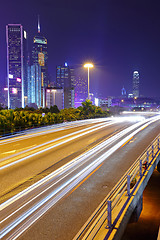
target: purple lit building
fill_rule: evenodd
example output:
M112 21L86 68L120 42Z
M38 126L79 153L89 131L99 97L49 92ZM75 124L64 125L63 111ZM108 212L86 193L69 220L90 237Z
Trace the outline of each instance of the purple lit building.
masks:
M88 85L86 76L84 74L77 70L76 72L75 83L75 106L76 108L82 105L80 104L85 101L87 99L88 95Z
M7 52L7 69L8 89L8 108L9 108L13 109L17 107L19 108L20 107L24 108L24 92L25 86L27 83L26 75L25 70L26 69L25 65L27 62L26 60L27 58L25 50L26 50L25 44L26 46L27 36L26 31L23 30L23 26L20 24L8 24L6 27L6 32Z
M28 104L30 104L34 103L39 107L45 107L45 89L48 85L49 84L48 73L48 60L47 43L47 39L43 36L41 35L39 18L38 20L38 31L36 35L33 40L32 57L31 61L31 65L28 69L31 74L29 78L28 79Z

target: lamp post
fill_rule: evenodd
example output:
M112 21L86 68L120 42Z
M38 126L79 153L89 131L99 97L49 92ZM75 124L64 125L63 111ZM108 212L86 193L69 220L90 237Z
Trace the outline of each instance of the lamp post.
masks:
M87 63L83 66L86 68L88 68L88 99L90 99L89 94L89 69L94 67L94 65L90 63Z

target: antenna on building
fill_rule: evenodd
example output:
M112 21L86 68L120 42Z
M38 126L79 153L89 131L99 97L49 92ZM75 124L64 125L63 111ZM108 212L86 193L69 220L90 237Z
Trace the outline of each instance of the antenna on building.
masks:
M40 33L40 18L38 14L38 33Z

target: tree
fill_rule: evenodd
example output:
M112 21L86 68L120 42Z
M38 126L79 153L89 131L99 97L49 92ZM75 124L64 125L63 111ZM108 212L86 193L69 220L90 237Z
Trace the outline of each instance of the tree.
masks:
M53 113L59 113L60 112L57 106L58 105L55 105L50 107L50 112Z
M2 104L0 102L0 110L4 109L3 108Z
M89 117L89 115L94 115L96 107L94 105L93 106L91 101L87 99L85 102L82 102L83 111L84 115Z

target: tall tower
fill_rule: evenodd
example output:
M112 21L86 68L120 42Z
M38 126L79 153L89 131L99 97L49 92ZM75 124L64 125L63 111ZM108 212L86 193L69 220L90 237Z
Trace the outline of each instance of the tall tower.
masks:
M88 95L88 84L86 76L86 74L85 74L81 71L79 70L81 69L77 69L76 73L75 82L75 107L77 107L81 106L81 103L85 101L87 99Z
M41 75L42 81L41 85L45 87L47 87L49 83L48 80L48 61L47 44L47 39L43 36L41 35L40 28L40 22L38 17L38 32L36 36L34 37L33 41L32 58L32 64L36 65L38 64L41 68Z
M45 107L45 89L48 85L49 84L48 75L48 66L47 68L48 62L47 44L47 40L43 35L42 37L41 33L39 17L38 15L38 30L37 34L34 38L33 40L32 57L31 66L30 66L28 71L30 76L29 78L28 85L28 103L35 103L38 107L42 106ZM31 89L31 86L35 87ZM41 87L41 91L39 90Z
M21 107L24 108L24 90L26 86L27 82L25 68L26 70L25 64L27 64L26 57L27 59L26 52L26 46L25 48L27 36L26 31L23 30L23 26L20 24L8 24L6 27L6 32L7 52L7 69L8 89L8 108L15 109L13 108L19 107L17 108Z
M41 96L42 98L41 91L41 67L38 65L32 65L28 67L28 104L36 104L38 108L42 106Z
M134 71L133 74L133 97L139 97L139 75L138 71Z
M62 87L64 90L64 108L67 108L74 107L74 87L75 81L74 68L69 66L68 65L65 61L64 65L58 65L56 68L56 86L58 87Z

